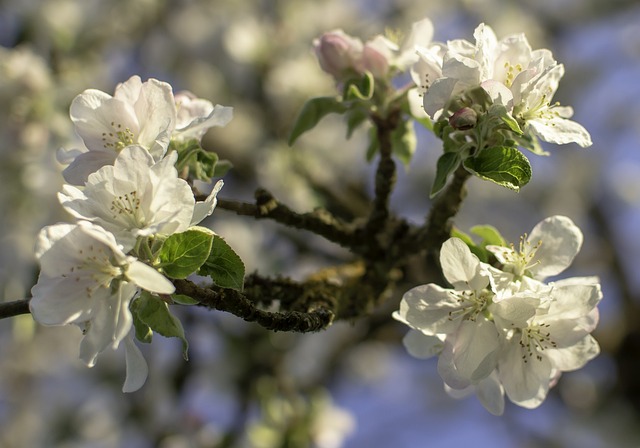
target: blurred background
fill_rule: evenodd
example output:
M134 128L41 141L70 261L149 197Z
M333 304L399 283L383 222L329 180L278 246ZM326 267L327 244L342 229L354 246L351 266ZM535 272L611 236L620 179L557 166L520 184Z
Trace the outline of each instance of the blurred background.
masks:
M79 147L67 111L72 98L88 87L112 93L115 85L134 74L161 79L213 102L234 107L234 120L225 128L214 128L202 143L236 165L226 176L221 197L249 201L259 185L299 212L322 205L341 215L365 214L374 169L364 161L367 142L364 128L345 141L345 128L338 117L329 117L289 149L284 141L294 118L307 97L334 94L333 80L319 70L310 42L324 31L340 28L365 40L387 28L405 30L426 15L434 21L437 40L471 37L480 21L491 25L499 37L524 31L534 48L550 48L567 70L555 99L575 109L575 119L589 129L595 144L590 148L548 146L550 157L531 157L534 179L518 194L472 178L468 197L456 222L463 231L476 224L492 224L513 241L547 215L569 215L585 232L585 244L568 275L599 275L602 282L601 322L595 333L603 353L580 371L565 374L541 407L531 411L508 405L503 417L490 416L474 397L459 401L447 397L433 361L411 359L400 343L407 328L390 319L403 291L369 317L351 323L341 322L322 333L306 335L271 333L228 314L190 307L178 309L191 345L189 363L181 359L179 342L156 336L152 345L141 347L150 365L150 377L140 392L121 394L125 365L123 352L102 354L96 367L88 371L78 359L79 329L36 326L29 315L0 321L0 447L127 447L383 448L458 447L471 442L477 447L639 447L640 441L640 4L632 0L450 0L446 2L407 0L268 0L237 2L217 0L0 0L0 301L26 298L38 274L31 250L40 227L66 219L54 196L62 184L61 167L55 161L55 149ZM301 279L319 269L350 260L344 250L308 234L217 210L206 223L231 244L246 262L247 272L278 273ZM429 209L428 194L440 146L423 131L411 167L401 170L391 208L419 224Z

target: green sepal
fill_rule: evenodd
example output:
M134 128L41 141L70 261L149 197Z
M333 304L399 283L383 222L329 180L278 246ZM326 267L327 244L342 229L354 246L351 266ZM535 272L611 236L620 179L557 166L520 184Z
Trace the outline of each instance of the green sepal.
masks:
M241 259L232 248L228 245L224 239L216 235L213 239L211 250L208 258L200 268L198 272L200 275L209 276L216 285L225 288L229 288L238 290L242 290L244 284L245 266Z
M481 178L490 181L507 188L517 191L523 186L528 183L532 176L531 166L528 160L518 149L512 147L498 146L483 149L476 157L469 158L464 161L464 167L469 171Z
M155 332L165 337L174 337L179 338L182 342L183 356L185 360L188 360L188 342L185 336L184 329L180 321L169 311L168 304L158 297L144 291L136 301L137 303L136 309L139 320Z
M159 258L161 265L164 274L171 278L178 279L183 279L195 272L203 265L209 256L211 251L214 236L211 232L192 227L188 230L184 232L171 235L165 240L159 254Z
M354 131L361 125L366 122L369 117L369 113L365 109L361 108L354 108L347 113L347 139L350 139Z
M233 168L233 164L228 160L224 159L220 160L220 158L215 165L214 171L212 177L223 177L229 170Z
M517 121L507 110L504 105L495 104L490 107L488 114L490 116L494 116L499 118L501 122L505 124L510 130L519 135L523 135L523 132L519 125Z
M304 133L312 129L327 115L331 113L337 113L342 114L348 110L347 106L341 101L340 97L317 97L309 100L305 103L297 117L288 139L289 146L292 146L297 139Z
M375 81L373 76L370 72L366 72L359 78L350 78L345 84L343 91L343 96L345 101L360 100L370 100L373 96L375 85Z
M430 193L430 197L434 197L439 192L443 189L446 184L448 176L456 170L460 164L461 160L458 154L454 152L446 152L437 160L436 174L432 188Z
M181 175L186 175L193 179L196 179L205 182L211 182L213 177L219 177L228 171L231 167L229 162L225 161L222 166L218 169L219 158L216 153L203 149L198 140L194 139L181 143L172 141L170 145L170 150L174 150L178 152L178 159L176 163L176 168Z

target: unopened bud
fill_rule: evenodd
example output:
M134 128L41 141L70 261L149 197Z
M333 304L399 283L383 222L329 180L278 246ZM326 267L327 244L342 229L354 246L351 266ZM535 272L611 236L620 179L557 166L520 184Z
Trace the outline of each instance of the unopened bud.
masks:
M340 29L325 33L313 41L313 46L320 65L323 70L338 79L343 78L346 72L353 71L360 73L364 72L362 58L363 44L359 39L349 36Z
M449 123L454 129L459 130L467 130L472 128L476 126L477 120L477 113L472 109L468 107L463 107L453 114L449 119Z

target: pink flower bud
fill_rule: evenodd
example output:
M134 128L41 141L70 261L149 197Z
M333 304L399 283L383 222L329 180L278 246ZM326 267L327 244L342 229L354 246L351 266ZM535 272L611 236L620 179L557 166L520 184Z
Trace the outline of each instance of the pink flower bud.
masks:
M363 58L364 68L370 72L376 78L384 78L388 74L391 61L393 57L392 51L397 50L397 46L383 36L379 35L373 39L366 42L363 51Z
M343 78L347 72L354 71L360 74L364 72L362 57L363 45L359 39L349 36L341 30L336 30L325 33L319 38L313 41L314 50L322 69L333 76L337 79Z
M466 107L460 109L452 115L449 119L449 123L454 129L461 130L467 130L472 128L476 125L477 119L477 113L473 109Z

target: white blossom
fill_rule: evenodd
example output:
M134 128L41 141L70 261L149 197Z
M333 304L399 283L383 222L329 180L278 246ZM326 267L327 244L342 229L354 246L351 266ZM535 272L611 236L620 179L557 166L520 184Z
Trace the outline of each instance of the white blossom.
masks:
M30 310L35 320L44 325L60 325L75 324L82 328L84 336L80 346L80 357L90 368L94 365L99 354L108 348L117 349L121 342L131 335L133 319L128 305L141 288L154 293L169 294L175 292L173 284L153 268L124 253L112 234L100 227L88 222L82 221L76 224L58 224L46 227L39 234L35 250L41 269L38 281L32 289L32 298L30 302ZM134 348L132 341L125 342L128 362L133 363L128 366L125 391L134 390L134 385L142 385L146 376L146 363L140 361L139 351Z
M76 97L71 104L70 115L76 131L87 147L59 153L60 163L71 163L63 172L66 181L75 185L82 185L90 174L105 165L112 164L119 152L126 147L132 145L139 145L147 149L157 162L165 155L172 134L176 125L176 107L171 85L152 78L143 83L139 76L134 76L125 82L118 85L113 96L96 89L88 89Z
M565 270L573 261L583 244L583 234L570 218L563 216L557 215L545 219L536 225L528 236L526 234L520 238L520 243L517 249L512 243L510 247L488 245L487 249L492 252L503 265L503 270L512 273L517 277L526 275L542 281L547 277L559 274Z
M127 251L133 247L138 237L150 236L158 233L167 235L182 232L192 225L198 223L212 212L216 204L216 195L222 186L222 181L218 182L211 195L203 202L196 202L191 189L187 182L179 177L174 165L178 154L174 151L159 162L155 163L153 158L147 150L139 146L129 146L121 151L113 165L104 166L90 176L83 190L67 184L58 196L63 207L76 218L91 221L103 227L115 235L117 240Z
M193 139L200 141L205 133L212 127L224 127L230 122L233 116L233 108L219 105L213 105L210 101L197 97L189 91L182 91L175 94L175 99L177 110L177 118L176 127L171 137L172 140L181 141L185 141Z

